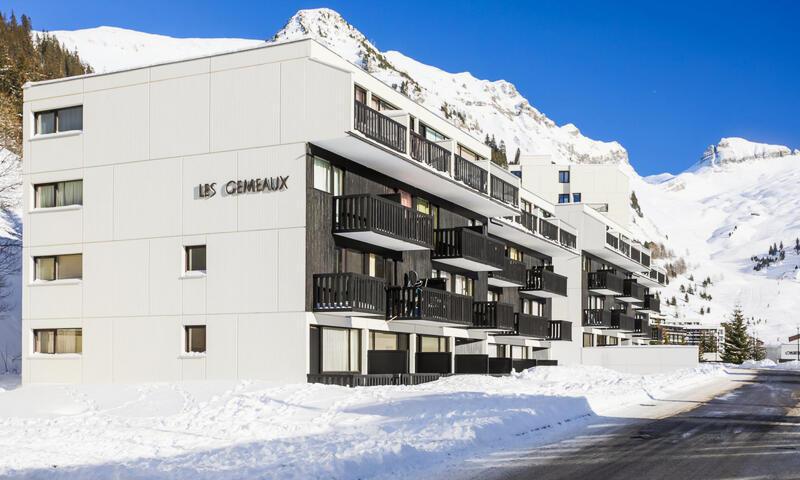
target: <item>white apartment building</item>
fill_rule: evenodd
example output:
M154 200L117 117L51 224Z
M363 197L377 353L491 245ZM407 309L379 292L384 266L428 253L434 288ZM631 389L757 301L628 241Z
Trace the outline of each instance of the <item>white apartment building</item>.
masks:
M88 75L26 85L24 94L23 382L115 382L253 378L281 381L386 381L387 375L437 375L453 373L501 373L538 364L579 362L586 315L577 306L591 289L581 270L586 248L599 257L608 254L635 279L651 280L648 255L641 247L605 246L607 231L555 204L523 180L491 163L489 147L310 39L112 73ZM637 323L613 321L591 325L608 329L595 335L641 343L648 334L647 317ZM644 308L655 308L644 291L612 290L601 291ZM582 241L584 228L595 240Z

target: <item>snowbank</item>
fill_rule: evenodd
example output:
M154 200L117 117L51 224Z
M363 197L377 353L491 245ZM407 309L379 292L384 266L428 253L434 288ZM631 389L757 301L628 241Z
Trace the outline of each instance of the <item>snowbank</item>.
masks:
M800 364L797 360L781 363L777 363L769 359L758 361L749 360L736 367L741 368L762 369L785 370L800 370Z
M258 381L116 385L36 385L0 392L0 477L51 478L191 478L361 478L377 476L412 476L422 470L499 448L526 446L565 430L565 425L585 425L595 415L624 416L623 407L649 400L652 396L700 384L725 373L721 366L704 365L695 369L650 376L623 374L598 367L540 367L507 377L458 376L415 387L349 388L309 384L277 385Z

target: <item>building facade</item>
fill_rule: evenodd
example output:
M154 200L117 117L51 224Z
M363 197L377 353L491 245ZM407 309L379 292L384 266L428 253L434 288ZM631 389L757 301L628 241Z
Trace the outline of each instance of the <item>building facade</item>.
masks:
M579 363L587 332L593 345L622 345L649 341L648 315L658 313L657 297L648 291L665 283L643 247L632 244L612 219L584 205L556 205L539 195L526 179L491 164L489 147L310 39L125 71L42 82L26 86L24 112L23 382L112 382L252 378L294 382L325 374L502 373L540 363Z

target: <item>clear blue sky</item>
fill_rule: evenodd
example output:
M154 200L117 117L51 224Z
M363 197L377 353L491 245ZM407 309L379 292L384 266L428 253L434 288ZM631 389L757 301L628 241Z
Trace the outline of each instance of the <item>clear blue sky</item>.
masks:
M393 49L449 71L469 71L480 78L505 79L515 84L531 103L559 124L572 122L591 138L620 141L629 151L632 162L642 174L680 171L695 162L705 147L728 135L800 148L800 1L745 2L741 1L598 2L396 1L353 2L261 1L140 0L135 2L98 1L3 0L0 10L30 14L36 29L57 30L109 25L174 36L268 38L298 9L326 6L338 11L383 50Z

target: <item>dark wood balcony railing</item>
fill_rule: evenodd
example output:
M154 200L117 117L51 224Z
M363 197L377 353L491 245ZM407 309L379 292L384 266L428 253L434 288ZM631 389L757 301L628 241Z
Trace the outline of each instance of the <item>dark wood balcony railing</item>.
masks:
M519 203L519 191L517 187L493 175L491 177L491 197L513 206L517 207Z
M613 292L617 295L622 294L624 289L624 278L610 270L599 270L599 271L588 273L588 288L591 290L608 290Z
M593 327L611 328L612 324L611 317L611 311L599 309L586 309L583 313L583 325Z
M380 143L385 146L402 153L406 153L406 127L400 123L388 117L360 102L355 101L355 128L367 137Z
M452 153L445 148L425 138L421 135L411 131L411 149L410 153L412 158L420 162L428 165L441 172L450 172L451 157Z
M616 236L612 234L607 232L606 235L606 243L613 248L618 250L619 248L619 238Z
M635 318L620 311L611 311L611 328L620 330L633 332L635 328Z
M563 296L567 296L567 277L557 274L546 268L542 267L534 267L526 271L526 280L525 285L519 290L534 293L538 291Z
M472 304L472 296L460 295L437 289L425 287L388 287L386 292L387 298L387 319L414 320L421 320L468 326L472 324L473 309Z
M333 273L329 274L313 274L313 310L320 312L357 312L381 315L385 314L386 302L386 295L385 282L381 279L353 273Z
M668 277L663 273L657 271L653 269L652 268L649 272L649 277L653 280L662 285L667 285L668 283Z
M503 261L504 265L502 270L498 271L489 272L489 277L518 285L524 285L526 281L527 270L525 264L519 261L504 257Z
M365 194L334 197L334 218L333 233L372 231L430 249L434 248L433 217L390 200L374 195Z
M488 172L474 163L456 154L454 160L454 174L453 178L457 181L462 182L470 187L483 193L487 193L487 180Z
M513 331L514 329L514 313L512 305L498 302L488 302L473 302L473 319L472 326L476 328Z
M643 309L651 312L660 313L660 299L656 296L652 294L648 294L644 296Z
M630 258L635 261L639 263L642 263L641 258L642 253L639 249L635 247L631 247L630 250Z
M551 323L549 319L545 317L521 313L517 313L515 321L515 330L518 335L530 337L542 338L546 338L550 336L551 328Z
M519 219L519 223L524 227L532 232L537 232L538 226L538 217L529 212L522 211Z
M558 242L559 238L558 234L559 230L556 225L540 217L539 226L539 230L540 234L551 241Z
M464 258L501 269L504 265L504 253L505 247L502 242L495 240L467 227L457 227L446 229L436 229L434 233L435 247L432 255L432 259L457 258Z
M550 330L549 332L548 339L551 340L572 341L572 322L560 320L551 320L549 326Z
M639 301L644 301L646 291L646 287L640 284L634 279L624 279L623 290L623 296L635 299Z
M644 266L649 267L651 263L651 259L650 255L646 254L647 253L642 252L641 257L641 262Z
M577 239L576 235L563 229L561 229L559 233L560 241L561 245L571 249L575 249L577 245Z

